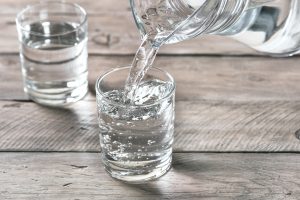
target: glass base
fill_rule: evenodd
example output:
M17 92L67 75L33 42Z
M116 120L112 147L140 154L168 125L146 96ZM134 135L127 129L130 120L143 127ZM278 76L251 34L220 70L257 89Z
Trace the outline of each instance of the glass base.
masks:
M168 172L170 170L172 161L172 156L170 156L162 162L157 166L152 168L153 169L140 169L136 170L120 168L120 166L114 165L114 164L110 162L110 163L105 162L105 168L108 173L114 178L131 184L139 184L147 182L152 181L162 176Z
M32 89L32 87L25 87L24 90L30 99L39 104L47 106L58 107L62 107L76 102L80 100L85 97L88 91L88 83L86 82L79 87L73 88L49 89L45 90L37 89Z

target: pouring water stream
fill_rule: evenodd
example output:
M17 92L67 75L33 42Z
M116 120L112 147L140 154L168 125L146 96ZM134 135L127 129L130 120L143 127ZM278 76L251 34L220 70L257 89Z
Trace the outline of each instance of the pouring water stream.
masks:
M124 102L134 104L134 102L136 91L140 84L144 76L152 65L155 59L160 47L170 39L178 31L182 29L183 27L188 25L201 9L201 6L196 10L176 27L173 31L160 33L155 36L153 40L147 34L143 37L142 42L136 53L131 66L131 69L126 82L125 85L124 98ZM206 31L203 28L201 32Z

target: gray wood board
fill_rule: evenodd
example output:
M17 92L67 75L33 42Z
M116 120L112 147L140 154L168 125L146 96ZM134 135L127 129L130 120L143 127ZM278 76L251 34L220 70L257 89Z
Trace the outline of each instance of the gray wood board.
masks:
M298 154L202 154L198 153L194 154L186 153L173 155L174 160L172 169L164 176L158 180L150 183L135 185L131 185L114 180L105 172L98 153L0 153L0 198L8 200L38 200L43 199L47 200L92 199L176 199L180 199L248 200L260 199L269 200L298 200L300 195L300 158Z
M201 101L177 101L176 106L175 135L174 151L177 152L242 152L300 152L300 141L296 138L295 134L300 128L300 101L288 102L289 101L241 102ZM34 103L28 102L0 101L0 151L100 151L98 133L96 106L95 101L82 101L68 108L62 109L55 109L40 106Z
M177 100L190 100L194 101L199 100L242 101L296 101L300 100L300 70L299 65L300 57L296 57L285 59L254 57L244 57L184 56L159 56L154 65L168 71L175 78L177 86L176 95ZM4 83L0 85L0 100L25 100L27 99L23 92L22 85L21 69L18 56L15 55L0 56L0 80ZM106 71L117 66L126 66L130 64L132 60L133 56L92 56L89 57L89 79L91 94L87 99L94 101L94 87L97 76L98 77Z

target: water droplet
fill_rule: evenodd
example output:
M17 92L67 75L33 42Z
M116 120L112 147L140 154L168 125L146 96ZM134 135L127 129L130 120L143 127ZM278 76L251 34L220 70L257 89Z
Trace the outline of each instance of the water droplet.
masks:
M138 149L138 152L142 152L142 150L140 149Z
M128 139L131 140L132 140L132 136L129 136Z

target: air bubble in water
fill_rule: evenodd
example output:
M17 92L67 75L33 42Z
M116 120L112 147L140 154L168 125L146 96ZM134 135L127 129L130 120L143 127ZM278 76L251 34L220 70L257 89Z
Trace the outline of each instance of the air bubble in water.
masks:
M103 138L104 143L110 143L111 141L111 139L109 135L104 135Z
M148 145L152 145L152 144L156 143L156 141L150 140L147 141Z

